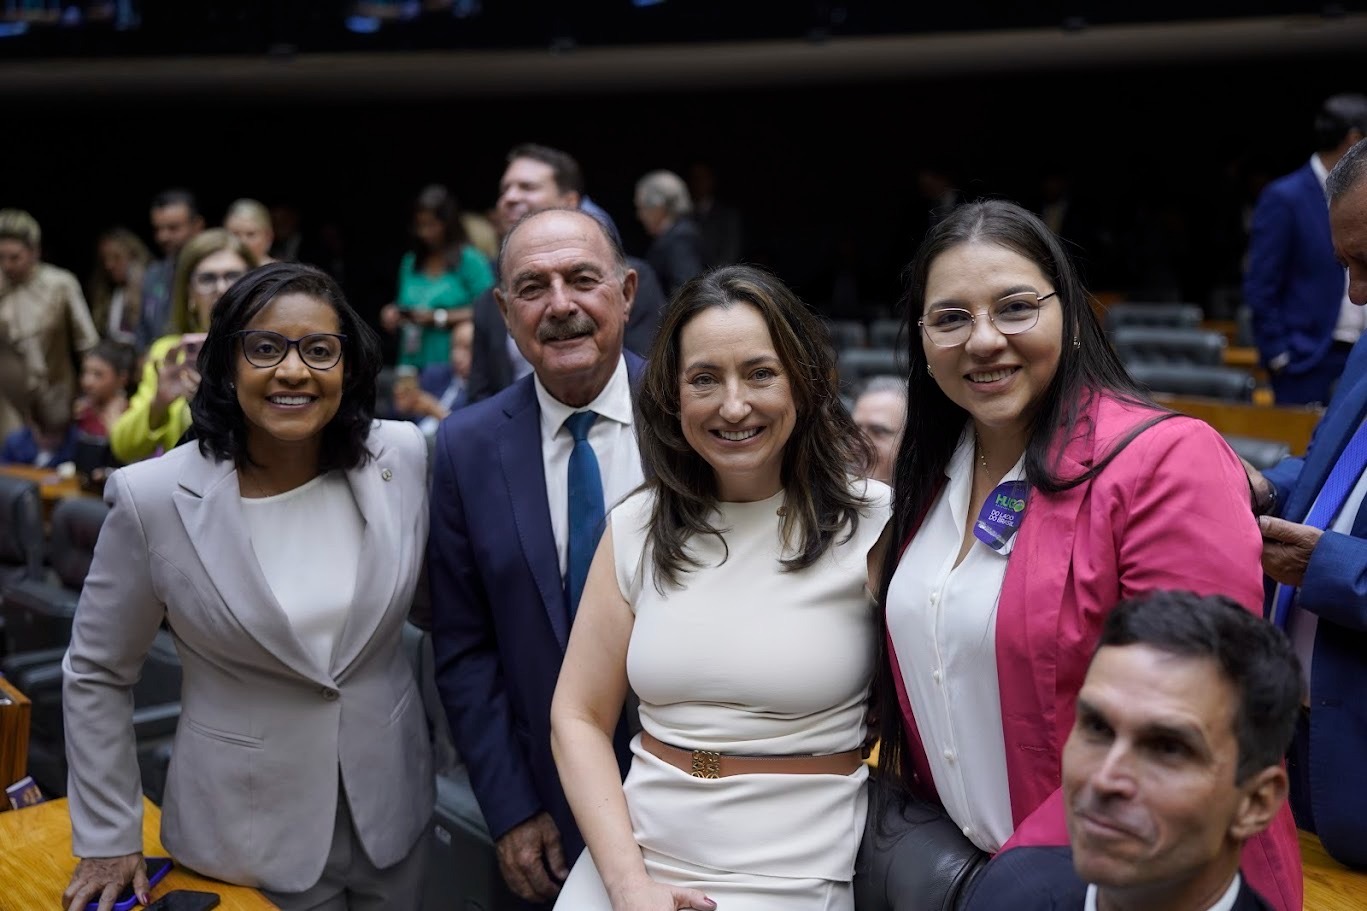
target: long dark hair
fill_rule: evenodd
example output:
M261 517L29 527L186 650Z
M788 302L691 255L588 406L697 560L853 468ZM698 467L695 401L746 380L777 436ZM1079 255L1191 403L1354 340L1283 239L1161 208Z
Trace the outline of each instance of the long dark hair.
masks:
M202 453L218 460L231 460L237 465L252 464L247 447L247 429L234 384L239 343L235 333L245 328L271 301L284 294L304 294L327 303L336 311L341 333L345 336L341 366L344 372L342 399L337 413L322 431L318 471L359 468L369 456L366 443L374 418L377 376L382 362L378 338L349 305L336 281L318 268L297 263L277 262L252 270L232 285L215 304L208 333L196 363L202 378L191 407L193 426Z
M690 280L677 291L665 313L650 355L639 400L641 456L655 474L647 483L657 494L648 532L657 584L678 585L680 574L700 565L685 550L690 537L701 534L721 535L708 519L719 497L713 468L686 442L680 422L681 333L686 325L704 310L747 304L761 312L790 383L798 418L783 453L782 480L787 496L782 532L785 541L798 541L794 556L782 561L786 571L799 570L815 563L844 530L846 539L855 532L865 501L850 489L849 475L864 473L871 462L871 451L838 396L834 352L822 321L776 277L755 266L724 267Z
M445 245L441 251L430 250L416 235L412 238L411 250L414 254L416 271L421 272L424 260L430 253L441 252L449 271L459 271L464 247L470 242L460 217L460 210L455 196L444 185L432 184L423 188L415 199L412 212L414 216L421 212L429 212L443 225Z
M1106 338L1076 270L1057 239L1039 218L1009 201L987 200L960 206L930 230L906 272L906 289L901 301L909 367L907 419L895 469L892 531L882 555L879 600L882 607L881 655L875 685L879 703L880 735L880 774L904 788L909 773L903 752L905 731L887 644L886 599L902 543L934 502L969 415L947 397L930 373L919 331L913 331L923 312L928 272L938 256L965 243L984 243L1004 247L1034 263L1053 284L1063 316L1059 362L1053 378L1038 400L1025 451L1024 470L1031 489L1048 494L1062 492L1094 478L1140 432L1173 414L1159 407L1129 375ZM1072 478L1059 475L1055 461L1060 443L1091 432L1089 406L1098 393L1153 411L1153 419L1143 421L1086 471Z

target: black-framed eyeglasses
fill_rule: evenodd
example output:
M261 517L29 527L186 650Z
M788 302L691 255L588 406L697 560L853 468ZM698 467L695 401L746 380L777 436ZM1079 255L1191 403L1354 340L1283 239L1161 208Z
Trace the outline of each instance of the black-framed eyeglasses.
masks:
M1036 326L1044 302L1058 295L1056 290L1042 296L1033 292L1022 292L1002 298L984 312L996 331L1008 336L1022 333ZM971 336L978 314L959 308L942 308L933 310L917 322L935 347L952 348L965 344Z
M292 347L297 349L304 365L317 370L329 370L339 362L343 354L343 344L347 338L345 334L322 333L310 334L295 340L275 332L266 330L241 330L233 334L240 342L243 356L252 367L267 368L276 366L284 361Z

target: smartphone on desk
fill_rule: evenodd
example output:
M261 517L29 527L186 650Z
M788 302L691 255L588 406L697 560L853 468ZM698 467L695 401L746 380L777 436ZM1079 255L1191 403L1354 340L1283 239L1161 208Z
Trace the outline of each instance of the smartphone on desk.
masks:
M181 890L175 890L164 895L147 907L146 911L208 911L218 906L220 902L219 896L215 893L199 891Z
M167 874L174 864L170 858L160 857L146 857L145 862L147 870L149 889L159 883ZM114 911L129 911L138 906L137 898L130 883L119 894L113 906ZM99 899L88 903L85 911L99 911Z

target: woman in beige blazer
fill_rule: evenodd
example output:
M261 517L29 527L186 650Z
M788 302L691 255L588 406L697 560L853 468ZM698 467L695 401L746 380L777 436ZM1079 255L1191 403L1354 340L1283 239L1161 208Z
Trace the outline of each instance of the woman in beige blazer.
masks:
M416 909L423 870L422 836L433 807L433 783L426 727L413 675L399 641L418 578L427 530L426 445L415 425L372 420L379 355L375 335L358 318L331 277L306 265L277 263L249 272L217 304L198 365L203 378L192 407L197 440L113 474L105 491L112 510L102 529L66 656L64 693L74 851L81 859L62 903L75 910L98 898L103 910L130 880L140 897L149 892L142 857L140 782L130 718L132 686L158 627L168 624L183 664L182 708L163 805L162 840L177 862L209 876L262 889L283 909Z

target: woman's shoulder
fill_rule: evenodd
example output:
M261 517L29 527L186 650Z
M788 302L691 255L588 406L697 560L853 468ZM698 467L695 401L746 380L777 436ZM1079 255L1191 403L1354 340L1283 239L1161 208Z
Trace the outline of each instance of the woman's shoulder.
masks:
M629 527L626 523L643 527L648 521L656 499L656 494L652 486L646 485L633 491L616 504L611 511L613 524L624 528Z
M889 485L877 479L851 476L848 481L851 492L868 504L862 512L869 514L887 513L891 509L892 497L892 491Z
M1174 452L1180 452L1182 459L1210 462L1234 457L1227 443L1209 424L1196 418L1142 403L1131 403L1109 396L1101 396L1096 412L1097 458L1103 457L1116 446L1124 444L1114 460L1123 464L1129 463L1148 471L1157 470L1157 464ZM1193 464L1189 461L1182 470L1190 470Z
M417 425L409 421L402 421L377 419L371 424L369 447L372 453L391 447L399 451L406 460L426 462L428 450L427 440Z

